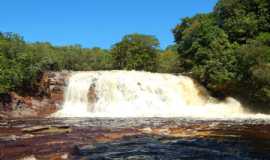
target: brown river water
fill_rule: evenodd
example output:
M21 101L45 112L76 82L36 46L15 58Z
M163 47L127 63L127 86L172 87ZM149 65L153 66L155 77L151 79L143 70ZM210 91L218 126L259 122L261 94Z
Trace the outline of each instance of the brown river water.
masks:
M179 75L157 74L147 72L127 71L94 71L92 72L74 72L69 79L65 91L65 100L59 111L53 114L48 118L18 119L0 120L0 160L62 160L66 159L85 160L180 160L192 160L196 159L205 160L209 159L220 160L259 160L270 159L270 115L254 114L247 112L240 102L232 98L228 98L223 101L219 101L210 96L203 88L194 82L191 78ZM128 117L183 117L181 118L126 118ZM125 118L95 118L97 117L127 117ZM62 117L81 117L79 118L60 118Z
M212 120L185 118L58 118L42 119L20 119L0 120L0 159L5 160L22 159L26 160L39 159L49 159L53 160L68 159L110 160L115 159L119 160L124 159L134 160L138 159L155 160L187 159L188 160L198 159L247 160L256 159L261 160L266 159L270 159L270 121L261 119L236 119L230 120L218 119Z

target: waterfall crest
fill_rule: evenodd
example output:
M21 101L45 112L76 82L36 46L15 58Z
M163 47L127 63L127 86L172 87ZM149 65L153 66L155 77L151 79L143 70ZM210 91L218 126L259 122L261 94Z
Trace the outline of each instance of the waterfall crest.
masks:
M145 72L131 71L91 71L87 72L74 72L69 80L69 84L65 92L65 101L62 109L53 115L56 117L191 117L214 118L228 118L250 116L248 113L245 113L240 103L232 98L228 98L223 102L215 102L214 98L210 97L207 93L190 78L182 75L177 76L169 74L162 74Z

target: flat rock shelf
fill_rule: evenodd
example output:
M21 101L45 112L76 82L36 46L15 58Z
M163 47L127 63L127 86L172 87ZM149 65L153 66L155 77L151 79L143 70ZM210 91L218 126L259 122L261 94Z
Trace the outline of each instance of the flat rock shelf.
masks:
M84 118L58 118L42 119L11 119L0 122L0 159L92 159L147 159L151 160L160 159L216 159L244 160L255 159L266 159L270 157L270 122L265 120L253 119L244 119L224 120L220 119L212 120L203 120L188 118Z

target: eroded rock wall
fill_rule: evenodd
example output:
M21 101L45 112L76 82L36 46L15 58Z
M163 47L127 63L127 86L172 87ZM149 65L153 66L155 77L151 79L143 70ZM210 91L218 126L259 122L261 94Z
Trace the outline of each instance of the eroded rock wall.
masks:
M60 108L64 100L64 91L67 86L69 77L72 72L64 71L62 72L48 72L44 73L39 85L39 93L36 94L38 95L33 97L29 96L21 96L14 92L9 93L5 100L0 101L0 118L19 117L17 118L28 117L46 117L55 112Z

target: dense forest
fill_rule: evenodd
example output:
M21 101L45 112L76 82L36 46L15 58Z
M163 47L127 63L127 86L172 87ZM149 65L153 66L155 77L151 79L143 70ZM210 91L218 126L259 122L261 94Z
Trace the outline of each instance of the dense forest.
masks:
M115 44L109 50L98 48L83 48L79 45L61 46L55 46L46 42L27 43L20 35L13 33L0 33L0 96L5 95L12 91L15 91L21 94L33 94L37 89L40 78L44 72L49 71L74 70L76 71L95 70L141 70L164 73L182 73L191 76L207 88L213 96L220 98L227 96L233 96L238 98L250 106L254 109L266 110L270 110L270 0L219 0L212 13L198 14L192 17L183 18L179 24L172 31L175 38L175 44L168 46L165 50L160 49L158 39L153 36L140 34L132 34L124 36L121 41Z

